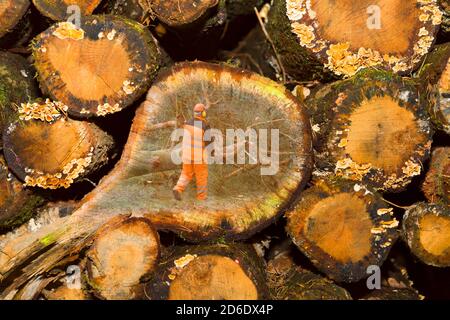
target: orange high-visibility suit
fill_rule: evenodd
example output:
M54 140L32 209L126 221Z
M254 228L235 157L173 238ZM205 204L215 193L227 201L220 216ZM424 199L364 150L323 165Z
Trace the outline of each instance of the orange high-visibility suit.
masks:
M182 159L183 163L181 175L176 185L173 190L182 193L194 177L195 175L197 190L197 200L206 200L208 191L208 172L207 157L205 147L204 134L209 128L206 124L205 119L201 117L195 117L185 124L183 128L184 132L182 146Z

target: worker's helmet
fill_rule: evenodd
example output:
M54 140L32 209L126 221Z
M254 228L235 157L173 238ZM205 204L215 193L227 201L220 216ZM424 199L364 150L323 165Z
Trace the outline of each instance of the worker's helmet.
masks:
M204 118L206 117L206 109L205 105L204 105L200 103L198 104L196 104L194 108L194 112L195 114Z

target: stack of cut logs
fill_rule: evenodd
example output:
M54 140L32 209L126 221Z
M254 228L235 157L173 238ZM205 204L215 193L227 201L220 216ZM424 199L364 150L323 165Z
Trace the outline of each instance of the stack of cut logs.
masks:
M450 254L450 78L449 3L444 0L95 0L0 0L0 139L0 299L394 299L450 298L448 286L434 292L432 288L449 282ZM223 135L231 129L279 132L279 136L259 145L259 156L246 164L226 162L230 144L214 154L216 162L209 165L209 199L203 202L195 199L195 183L189 186L180 202L171 193L182 168L172 160L179 146L171 134L192 117L192 107L198 103L206 104L208 125ZM261 174L276 154L278 169L272 174ZM250 157L253 144L244 143L244 153Z

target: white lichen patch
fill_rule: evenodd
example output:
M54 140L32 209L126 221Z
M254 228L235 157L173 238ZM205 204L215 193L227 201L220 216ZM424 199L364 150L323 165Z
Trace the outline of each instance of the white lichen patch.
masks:
M84 39L84 37L85 33L83 29L77 27L77 26L70 22L61 22L57 24L56 28L53 32L52 34L60 39L65 39L80 40Z
M175 260L174 263L176 267L176 268L181 269L183 268L191 262L196 258L197 258L197 256L196 254L192 255L190 254L188 254L180 258Z
M96 114L99 116L105 116L109 114L115 113L121 111L120 105L117 102L116 104L112 106L108 103L106 103L102 105L98 105Z
M90 114L90 111L85 108L83 108L80 110L80 114Z
M113 40L117 33L117 31L113 29L114 30L112 30L108 33L106 37L107 37L107 39L111 41L112 40Z
M380 216L387 215L385 214L392 215L393 213L393 208L382 208L377 210L377 215Z
M288 17L290 21L296 21L302 19L303 17L307 12L306 4L304 0L287 0L286 3L286 12Z
M420 164L418 164L410 160L408 160L405 164L405 165L402 169L402 171L406 176L411 177L415 176L420 175L421 171L421 167Z
M136 89L136 87L131 84L133 83L128 80L125 80L122 87L123 91L128 95L133 93Z
M365 175L369 173L373 166L370 163L366 164L359 164L355 162L349 158L343 158L345 159L338 160L335 166L335 174L346 178L355 181L361 181Z
M46 99L44 103L32 102L34 103L23 103L19 106L18 111L19 115L19 119L27 121L30 120L39 120L47 122L52 122L57 119L61 117L62 113L60 112L66 112L69 108L61 102L54 102Z
M293 31L297 36L299 38L300 42L301 45L308 48L312 48L315 47L314 39L316 38L314 32L314 27L310 26L296 22L295 22L291 25Z
M92 160L92 154L88 154L88 156L84 158L77 159L73 159L63 167L62 173L50 174L46 174L30 169L26 170L26 172L32 174L25 177L25 186L34 187L39 187L47 189L69 188L74 182L78 178L85 172L87 167L91 164Z

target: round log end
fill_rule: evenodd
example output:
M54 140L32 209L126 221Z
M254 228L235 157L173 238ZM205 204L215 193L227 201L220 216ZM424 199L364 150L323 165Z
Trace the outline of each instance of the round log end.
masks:
M96 7L100 4L101 0L32 0L35 6L44 16L48 17L53 20L60 21L66 20L68 18L72 15L80 13L82 15L86 16L92 14Z
M11 31L16 26L27 11L30 5L30 0L5 0L0 2L0 37Z

